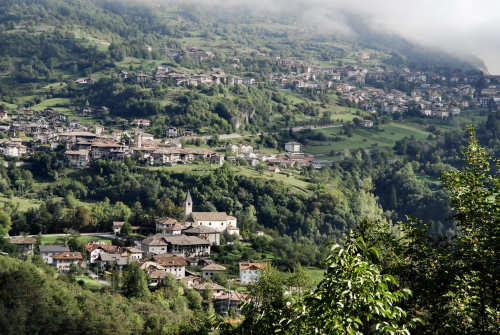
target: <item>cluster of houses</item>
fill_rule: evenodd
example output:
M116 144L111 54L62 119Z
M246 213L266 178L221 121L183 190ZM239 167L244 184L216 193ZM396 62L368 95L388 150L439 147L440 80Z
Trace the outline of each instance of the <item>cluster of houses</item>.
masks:
M125 71L119 72L119 77L125 80L134 80L138 83L157 82L155 83L166 82L176 86L189 86L196 87L201 85L210 86L223 84L231 86L236 85L252 85L257 83L254 78L244 78L234 75L230 75L220 68L212 68L211 71L203 73L196 73L184 71L177 71L165 66L159 66L153 73L149 74L141 72L133 75Z
M243 144L239 145L233 144L228 145L228 148L233 156L228 156L228 160L235 160L236 158L240 158L246 160L250 166L256 166L261 163L268 165L268 169L273 172L279 173L280 169L289 168L301 168L306 166L313 165L316 161L312 155L306 156L302 151L302 144L298 142L288 142L284 144L285 153L277 154L260 153L254 152L252 145Z
M36 112L28 108L22 108L15 114L10 115L6 112L2 112L3 117L1 121L3 129L9 138L0 141L0 153L7 157L21 158L26 155L38 150L54 150L62 146L66 149L64 153L66 163L71 167L79 168L89 165L92 160L102 159L113 160L122 160L126 157L137 157L151 165L163 165L186 164L195 161L203 161L221 165L224 161L224 156L204 148L183 148L178 138L178 129L173 127L168 129L166 139L155 139L153 135L143 130L150 126L150 121L145 119L136 119L130 123L137 128L130 131L125 131L113 129L106 134L103 126L96 126L92 129L81 124L77 121L68 121L64 115L48 110L41 112ZM185 134L193 134L188 129ZM24 138L15 137L22 134Z
M238 314L240 302L248 297L244 294L229 291L223 286L216 283L218 276L227 273L227 268L214 262L210 257L210 247L221 243L220 234L226 234L239 235L236 218L223 212L193 212L193 201L189 191L184 206L184 219L182 223L175 219L166 217L156 220L156 234L145 239L140 242L140 247L121 247L101 242L91 242L86 245L86 262L80 252L74 252L64 245L39 245L39 251L40 255L46 263L52 265L60 272L69 272L74 266L83 267L92 266L104 271L114 269L121 271L129 264L135 263L146 272L152 287L160 285L170 275L190 288L200 292L207 291L212 292L212 298L216 312L226 314L233 308ZM266 263L241 262L239 266L240 274L238 279L243 284L248 284L256 281L260 273L267 267ZM35 238L22 236L11 238L11 243L17 245L20 251L26 255L33 255L36 243ZM116 234L120 232L123 222L115 222L113 226ZM200 272L196 273L188 270L188 266L196 266L200 267Z
M356 65L349 65L337 67L320 67L308 65L302 61L275 57L276 66L287 69L287 72L278 72L270 74L270 81L283 88L293 88L332 89L338 92L342 98L367 111L381 114L406 113L409 108L416 108L423 116L443 119L459 115L462 110L470 108L479 108L497 111L500 109L500 83L495 76L487 76L486 80L492 84L477 93L473 85L480 79L481 74L477 71L444 74L437 72L412 71L408 68L391 71L379 66L375 67ZM398 87L400 83L412 88L408 93L395 89L386 89ZM381 89L374 87L386 87Z

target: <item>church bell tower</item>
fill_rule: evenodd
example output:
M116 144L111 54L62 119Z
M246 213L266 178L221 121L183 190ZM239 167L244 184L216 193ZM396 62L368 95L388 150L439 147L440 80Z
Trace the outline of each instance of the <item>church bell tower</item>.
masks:
M189 189L184 204L184 220L186 221L190 219L192 211L193 203L191 195Z

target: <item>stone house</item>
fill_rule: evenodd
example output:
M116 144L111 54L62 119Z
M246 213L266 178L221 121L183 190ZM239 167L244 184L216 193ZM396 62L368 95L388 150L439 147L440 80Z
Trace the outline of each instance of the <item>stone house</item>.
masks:
M33 255L34 246L36 242L35 238L29 237L20 236L18 237L12 237L10 241L10 243L16 245L20 250L22 254L27 255Z
M218 273L224 273L227 269L223 266L215 263L211 263L202 268L202 278L208 278L212 280L213 280L215 275Z
M184 230L183 233L188 236L195 236L199 238L204 239L210 242L211 245L220 245L220 232L217 230L213 228L204 226L199 226L195 227L191 227L187 229Z

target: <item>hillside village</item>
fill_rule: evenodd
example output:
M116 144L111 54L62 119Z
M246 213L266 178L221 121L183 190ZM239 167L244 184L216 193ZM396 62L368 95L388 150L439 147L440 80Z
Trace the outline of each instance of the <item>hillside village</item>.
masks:
M120 161L127 157L133 157L149 165L168 165L201 162L222 165L225 159L244 158L249 165L267 164L273 172L280 168L298 168L311 165L321 168L321 162L315 160L312 155L304 156L300 146L291 151L284 147L285 154L265 154L254 151L251 145L227 144L231 155L227 157L218 148L196 148L183 146L182 142L196 138L196 132L187 128L169 127L162 138L156 138L146 131L151 127L150 119L123 120L121 127L107 128L98 125L90 127L50 108L37 112L27 106L19 109L14 113L5 111L0 112L0 128L7 137L0 144L3 156L21 158L39 151L54 151L64 147L64 160L67 165L74 168L88 166L92 160L103 159ZM365 54L360 56L361 65L348 65L337 67L321 67L309 65L302 61L277 57L273 58L278 71L271 74L268 79L271 84L283 89L304 90L326 90L336 93L344 103L365 111L374 116L389 115L395 118L409 113L423 117L444 119L460 115L461 111L478 109L496 111L500 110L500 77L486 76L485 88L478 91L471 85L479 79L477 72L458 72L447 77L439 73L427 72L413 72L409 69L389 70L379 65L362 65L371 58ZM234 75L227 74L223 68L214 68L210 73L198 74L176 71L160 65L153 74L120 72L117 80L136 82L146 86L156 82L164 82L175 86L254 85L258 83L257 77L244 80ZM204 50L190 49L177 54L190 54L202 62L212 58L213 54ZM84 117L91 117L100 110L109 111L107 106L94 107L85 105L80 113ZM369 128L374 127L374 118L369 116L359 122L362 127ZM99 81L97 77L76 81L81 85L91 85ZM232 58L231 68L237 70L240 59ZM259 55L255 57L264 58L268 56Z
M486 76L485 87L477 92L475 84L483 76L477 71L444 73L429 71L413 71L406 67L396 70L384 65L370 63L370 54L360 53L357 65L345 65L336 67L311 65L299 60L277 57L272 57L262 54L250 56L250 61L256 61L260 59L267 59L274 62L277 70L264 78L258 73L243 78L235 74L230 74L221 68L213 68L210 72L198 73L177 71L165 66L158 66L152 74L139 73L131 74L122 70L118 75L120 79L143 84L154 83L165 83L175 86L186 86L190 87L222 85L253 85L269 83L282 89L305 90L330 90L337 93L342 99L363 110L376 114L402 114L413 111L425 117L432 117L442 119L459 115L461 111L468 109L479 109L500 110L500 78L496 76ZM214 58L212 52L193 49L181 50L177 54L191 53L212 55L204 57L198 56L194 57L201 62ZM234 57L227 62L231 72L238 73L240 58ZM98 78L78 80L78 84L93 84Z
M122 272L127 265L134 263L147 273L150 288L160 285L171 276L189 288L199 292L210 291L216 313L227 315L230 309L239 314L239 305L248 296L240 291L231 291L231 286L225 287L218 283L224 281L227 276L227 268L214 262L211 258L211 246L221 246L221 236L229 236L240 237L237 219L222 212L193 212L194 203L189 190L184 203L184 221L180 222L173 218L165 217L156 220L156 234L135 242L135 247L121 247L97 241L86 243L85 252L71 250L67 245L57 244L48 244L38 245L35 237L21 236L11 238L10 242L18 247L21 254L28 256L39 254L43 261L62 273L85 271L95 278L107 278L106 273L115 270ZM244 286L257 281L260 272L266 268L267 263L239 262L239 276L229 279L229 282L234 281ZM114 238L119 239L125 222L114 222L113 227ZM198 272L189 271L194 267L198 268Z

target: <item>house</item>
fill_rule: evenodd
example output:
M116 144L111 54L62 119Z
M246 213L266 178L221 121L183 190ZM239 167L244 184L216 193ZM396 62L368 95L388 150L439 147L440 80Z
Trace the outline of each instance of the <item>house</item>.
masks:
M64 252L53 256L53 264L56 268L57 270L62 272L66 272L70 271L71 267L71 265L81 265L82 263L83 258L81 253L79 252Z
M164 218L160 218L156 220L156 233L160 233L164 235L180 235L183 228L184 228L177 220L173 218L166 217Z
M230 235L234 235L239 236L240 230L239 232L239 228L235 227L237 226L229 225L226 230L227 234Z
M106 244L103 242L91 242L86 245L86 250L88 257L90 263L95 263L98 259L100 254L102 253L115 254L119 254L121 253L121 249L117 246L110 245Z
M15 245L18 247L22 254L27 255L33 255L34 243L35 245L36 241L34 238L30 237L18 236L20 237L12 237L10 241L10 243Z
M361 126L365 128L372 128L374 126L374 122L371 120L362 120L361 122Z
M213 228L218 231L222 233L227 231L227 227L231 225L237 228L237 220L235 217L227 215L225 212L192 212L193 205L193 201L189 190L184 204L185 222L193 227L203 226Z
M14 138L9 141L4 142L1 144L2 148L2 151L5 156L12 157L21 157L25 154L27 153L27 147L22 144L21 139L14 139Z
M150 127L150 120L144 119L134 119L131 124L134 126L141 127Z
M117 235L121 233L121 230L125 223L126 222L120 221L114 221L113 224L113 231L115 235Z
M214 298L213 301L214 308L216 313L220 315L228 315L231 310L237 315L241 315L240 304L249 298L247 294L237 292L233 292L228 294L222 295Z
M149 285L153 287L154 287L161 283L165 281L165 279L169 274L169 272L168 272L161 269L157 270L154 270L150 272L148 272L148 276L150 283Z
M213 293L211 298L219 297L225 294L225 288L222 286L216 283L210 282L203 282L199 281L193 283L191 288L199 292L200 294L205 291L209 290Z
M65 153L65 157L67 162L70 167L78 168L88 166L90 161L89 150L67 150Z
M258 278L261 272L262 271L267 267L267 263L258 263L244 262L239 263L240 278L240 282L243 284L247 284L255 282Z
M114 267L117 267L120 272L122 271L125 266L129 264L129 258L127 255L123 255L119 253L109 253L104 252L100 253L97 260L100 264L101 268L101 270L110 269Z
M68 252L70 251L68 247L64 245L40 245L39 247L40 255L47 264L52 264L53 262L53 256L64 252Z
M179 256L168 254L164 254L158 255L153 256L153 261L164 268L166 272L171 273L176 279L180 279L185 278L186 267L188 264L184 258Z
M285 145L285 150L286 152L295 153L301 153L301 143L297 142L287 142Z
M132 262L136 262L141 260L143 256L143 251L135 247L126 247L125 249L126 251L121 255L126 255L129 259L129 263Z
M205 226L198 226L196 227L191 227L183 231L184 234L188 236L195 236L199 238L204 239L210 242L211 245L220 245L220 232L217 230L213 228Z
M168 138L173 138L178 137L178 129L174 127L169 127L167 130L167 134L166 134Z
M219 273L224 273L227 269L223 266L215 263L211 263L202 268L202 278L208 278L212 280L213 280L215 275Z
M156 234L142 241L141 246L145 255L159 255L169 253L184 257L210 257L210 243L206 240L194 236L176 235L167 236L169 235Z

